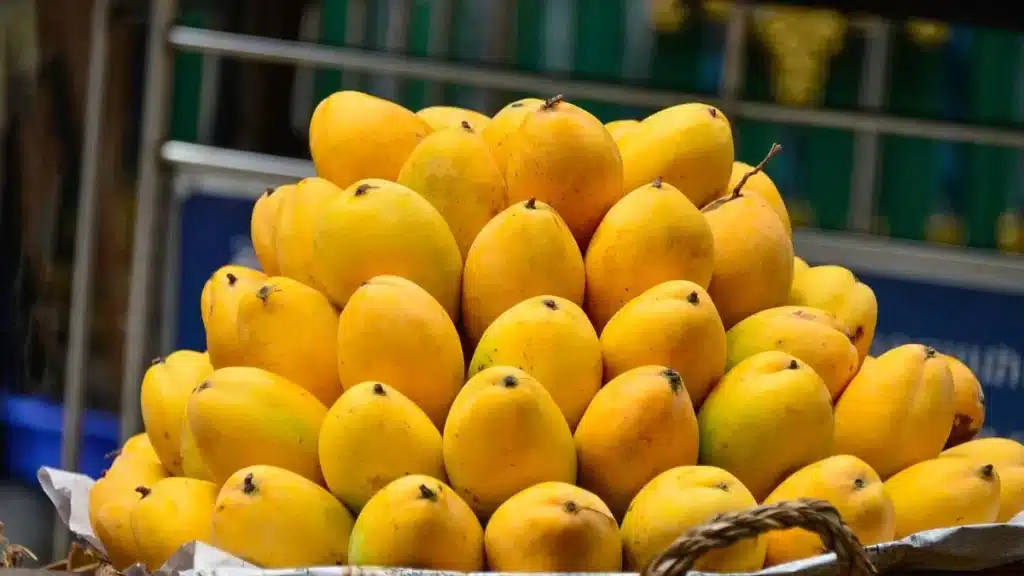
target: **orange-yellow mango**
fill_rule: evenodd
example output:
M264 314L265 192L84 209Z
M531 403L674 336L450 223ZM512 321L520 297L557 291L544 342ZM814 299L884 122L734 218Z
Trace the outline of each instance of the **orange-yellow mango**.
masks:
M439 105L423 108L415 113L424 120L436 131L454 126L458 126L463 122L468 122L477 133L483 130L491 120L489 116L473 110L452 106L443 106Z
M262 272L238 265L226 265L214 272L205 284L201 294L201 312L206 338L207 351L211 365L215 368L241 365L244 351L238 342L237 314L239 299L250 290L254 290L268 277Z
M327 205L342 194L342 190L324 178L305 178L289 189L285 189L274 196L280 196L275 227L275 245L279 276L285 276L317 289L322 288L313 274L312 264L316 248L314 244L315 224Z
M181 451L181 432L188 400L192 392L213 370L207 354L190 350L178 350L165 357L156 359L144 375L140 392L142 417L147 436L164 467L173 474L179 476L184 474Z
M933 529L996 522L1000 507L1000 476L992 464L970 458L936 458L919 462L897 473L885 481L884 488L893 503L895 512L895 539L899 540L916 533Z
M842 325L850 336L862 360L867 355L873 342L878 316L878 305L873 289L860 281L847 269L839 266L827 265L812 267L794 275L790 299L790 304L817 308L831 313Z
M278 194L277 191L295 187L294 183L276 188L272 187L266 189L256 201L253 208L250 220L250 234L253 248L262 270L266 275L278 275L280 271L277 255L276 242L276 230L281 200L285 194Z
M955 411L953 425L946 443L946 449L972 440L981 429L984 423L986 411L985 404L985 396L980 382L968 366L954 356L942 355L948 363L953 380L954 390Z
M758 196L765 200L766 202L779 217L785 228L788 235L792 236L791 223L788 212L781 194L772 179L762 170L757 170L751 165L738 161L734 161L730 178L721 196L727 196L733 194L742 181L744 185L739 189L743 192Z
M944 450L939 457L966 457L976 461L995 465L1000 479L1000 504L996 522L1007 522L1019 513L1024 510L1024 445L1014 440L1006 438L990 437L970 441Z
M141 498L131 509L130 522L139 558L150 573L154 573L183 545L192 541L211 543L211 520L218 487L212 482L187 478L172 477L157 482L150 487L139 487Z
M509 153L509 141L512 135L518 130L526 116L544 104L544 100L532 97L517 100L508 104L492 117L483 129L482 136L491 149L495 160L504 178L507 169Z

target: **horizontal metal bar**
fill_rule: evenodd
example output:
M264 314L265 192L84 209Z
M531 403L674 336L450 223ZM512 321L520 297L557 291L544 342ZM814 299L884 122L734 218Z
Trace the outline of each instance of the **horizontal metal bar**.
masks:
M244 175L267 176L297 180L316 175L312 162L305 160L178 141L166 141L161 148L161 156L164 161L175 165L178 171L185 170L192 173L210 171L222 173L232 172Z
M714 105L721 104L715 97L631 86L548 77L539 75L351 48L328 47L310 43L275 39L180 26L172 28L168 40L177 49L273 63L298 64L390 74L418 79L513 91L527 90L540 95L561 93L571 97L649 108L661 108L687 101L704 101ZM775 104L741 101L732 106L737 117L760 121L858 131L1024 149L1024 131L1001 129L972 125L904 118L872 113L786 107Z

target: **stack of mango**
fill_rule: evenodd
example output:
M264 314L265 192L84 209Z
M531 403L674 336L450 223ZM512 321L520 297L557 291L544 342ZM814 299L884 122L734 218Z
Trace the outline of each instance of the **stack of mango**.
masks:
M209 278L198 309L207 330L207 351L180 350L154 362L141 385L145 432L129 440L90 494L91 522L115 567L141 562L152 571L189 540L203 541L265 568L345 564L457 570L597 572L641 569L676 536L718 514L806 496L832 502L864 545L890 541L930 528L1005 521L1024 508L1024 446L1004 438L973 439L985 416L981 385L964 363L922 345L904 345L870 358L878 307L872 290L843 267L809 266L795 257L786 205L764 168L777 146L755 167L735 160L731 125L721 110L699 102L670 107L641 120L604 123L562 97L513 101L493 116L449 107L413 112L369 94L346 91L325 98L311 118L310 149L319 176L264 192L253 209L251 233L262 271L227 265ZM790 528L704 556L699 570L751 571L821 553L820 542L808 531Z

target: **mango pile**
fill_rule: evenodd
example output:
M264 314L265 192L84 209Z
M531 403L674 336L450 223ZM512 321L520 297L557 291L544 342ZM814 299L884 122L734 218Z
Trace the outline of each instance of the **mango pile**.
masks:
M318 176L265 191L252 211L251 238L262 270L229 265L215 271L203 290L199 312L206 328L207 351L180 350L154 361L140 386L145 432L129 440L90 493L90 519L114 566L160 567L183 543L200 540L264 568L351 565L473 571L607 572L641 570L677 536L721 513L804 497L832 502L865 546L933 528L1006 521L1024 508L1024 446L1006 438L974 438L985 419L980 382L963 363L932 348L912 343L869 357L878 313L874 292L842 266L809 266L795 255L786 205L765 169L777 146L754 166L735 160L732 127L723 112L702 102L671 106L644 119L605 123L562 97L513 101L493 116L446 106L414 112L365 92L341 91L320 102L310 121L310 148ZM801 528L771 533L703 556L698 570L751 571L822 553L817 537Z

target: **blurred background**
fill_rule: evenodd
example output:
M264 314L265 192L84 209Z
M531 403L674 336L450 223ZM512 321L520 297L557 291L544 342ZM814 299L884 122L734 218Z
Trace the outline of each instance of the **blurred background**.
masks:
M754 165L776 141L785 148L766 170L782 191L794 221L797 253L813 264L834 263L850 267L875 290L881 309L875 351L910 341L928 343L965 361L980 377L989 400L986 430L1024 440L1024 130L1024 36L975 2L962 15L915 3L854 12L817 3L639 0L266 0L232 1L0 0L0 159L0 520L8 523L8 537L52 558L53 511L35 480L39 465L75 468L96 476L122 436L138 431L138 379L152 356L178 348L206 348L197 302L208 274L229 261L256 265L248 235L251 205L264 188L312 174L307 145L308 119L318 100L339 89L359 89L397 101L413 110L446 103L493 113L514 98L563 94L605 120L637 118L678 102L702 100L719 106L733 122L738 158Z

